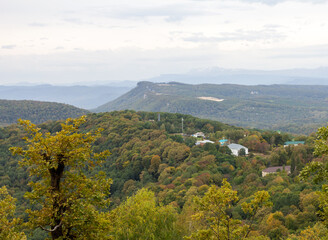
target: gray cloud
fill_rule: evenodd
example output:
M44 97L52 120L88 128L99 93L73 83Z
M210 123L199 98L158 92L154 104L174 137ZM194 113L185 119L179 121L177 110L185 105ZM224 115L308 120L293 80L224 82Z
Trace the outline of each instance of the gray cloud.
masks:
M16 48L16 45L4 45L0 47L3 49L10 49L8 50Z

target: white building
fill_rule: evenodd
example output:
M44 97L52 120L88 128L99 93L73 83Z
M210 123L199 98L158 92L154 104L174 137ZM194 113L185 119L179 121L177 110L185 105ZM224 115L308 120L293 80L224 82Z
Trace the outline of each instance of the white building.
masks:
M208 140L204 140L202 141L198 141L194 144L197 145L201 145L202 146L207 143L215 144L215 142Z
M205 134L202 132L198 132L190 136L198 138L199 137L205 138Z
M233 155L237 156L239 155L239 151L242 149L245 149L245 153L247 156L248 152L248 148L239 144L237 144L231 143L233 144L229 144L228 146L231 151Z

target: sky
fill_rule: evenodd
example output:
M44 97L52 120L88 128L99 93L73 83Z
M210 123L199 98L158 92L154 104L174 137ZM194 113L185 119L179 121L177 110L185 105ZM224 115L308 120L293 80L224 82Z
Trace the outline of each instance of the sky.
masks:
M6 85L20 83L44 83L62 85L81 83L97 83L128 80L136 81L166 74L180 74L194 71L214 68L271 70L297 68L309 68L328 67L328 0L155 0L48 0L0 0L0 84Z

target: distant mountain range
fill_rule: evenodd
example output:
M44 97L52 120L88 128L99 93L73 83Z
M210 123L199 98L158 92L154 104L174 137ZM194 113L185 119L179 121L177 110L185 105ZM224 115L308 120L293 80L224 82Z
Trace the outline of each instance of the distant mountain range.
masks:
M300 85L328 85L328 67L324 67L313 69L298 69L276 70L267 71L263 70L226 69L214 67L214 68L199 70L194 70L185 74L165 74L154 78L146 79L146 81L157 82L170 82L174 81L183 83L192 84L210 83L219 84L230 84L253 85L268 85L277 84Z
M95 109L94 112L104 112L116 110L130 109L144 111L165 112L189 114L199 117L217 120L230 124L245 127L269 129L287 131L297 133L309 133L315 130L319 126L327 123L328 119L328 86L320 86L280 85L269 85L247 86L228 84L214 85L216 84L207 84L193 85L174 82L164 83L140 82L137 87L113 101L107 103Z
M95 108L104 103L113 100L118 97L130 90L135 85L122 87L118 86L63 86L41 85L34 86L0 86L0 99L15 100L32 100L39 101L58 102L73 105L80 108L89 109Z
M205 83L220 84L261 85L283 84L292 85L328 85L328 67L312 69L300 69L278 70L267 71L259 70L227 69L214 67L209 69L193 70L188 73L182 74L166 74L145 80L145 81L158 83L163 82L179 82L189 84L201 84ZM107 82L88 82L86 87L81 85L73 86L34 85L26 83L24 85L8 86L0 86L0 99L15 100L28 100L58 102L73 105L80 108L89 109L93 109L112 100L116 99L136 86L137 82L133 81Z
M10 125L8 124L17 123L18 118L29 120L36 124L42 123L49 120L58 120L70 118L76 118L76 117L90 113L89 111L77 108L73 106L65 104L51 102L29 101L23 100L19 101L13 100L0 100L0 126Z
M41 85L15 86L0 86L0 99L15 100L27 100L55 102L73 105L78 108L89 109L96 112L129 109L148 111L177 112L220 121L244 127L263 128L287 131L298 133L309 133L328 121L328 67L313 69L296 69L268 71L213 68L202 70L194 70L185 74L166 74L137 83L132 81L106 83L102 82L95 86L63 86ZM21 115L22 111L17 109L17 112L12 111L13 117L3 122L10 123L18 117L27 118L28 115ZM47 117L35 117L36 122L52 119L48 113ZM71 115L63 114L62 116L55 114L55 119L64 118ZM27 106L25 101L23 109ZM56 110L59 114L62 110Z

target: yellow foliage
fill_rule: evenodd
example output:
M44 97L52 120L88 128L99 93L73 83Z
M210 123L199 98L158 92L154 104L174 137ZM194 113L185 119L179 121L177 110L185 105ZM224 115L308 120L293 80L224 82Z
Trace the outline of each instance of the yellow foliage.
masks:
M74 235L81 239L101 238L103 233L106 220L96 207L104 207L108 206L109 202L108 196L111 183L111 179L107 179L103 171L92 177L87 177L84 173L84 168L93 169L95 165L99 165L110 154L108 150L98 153L94 153L91 146L100 135L101 128L93 132L81 133L78 128L86 121L85 116L75 119L67 119L66 122L61 124L62 129L58 132L52 135L48 132L44 133L28 120L19 120L19 123L29 135L25 139L27 146L26 148L11 148L12 153L22 155L24 159L20 162L22 166L27 166L31 177L32 176L38 177L36 182L30 181L29 185L33 190L25 194L32 204L39 207L26 210L29 215L29 219L28 226L32 229L41 228L50 233L53 239L64 238L70 239Z
M26 240L26 236L23 232L19 232L18 228L22 223L21 219L13 218L15 211L16 208L15 203L16 199L15 199L8 194L7 188L4 185L0 190L0 239L3 240Z
M272 182L275 184L279 184L284 182L284 180L281 176L277 176Z

